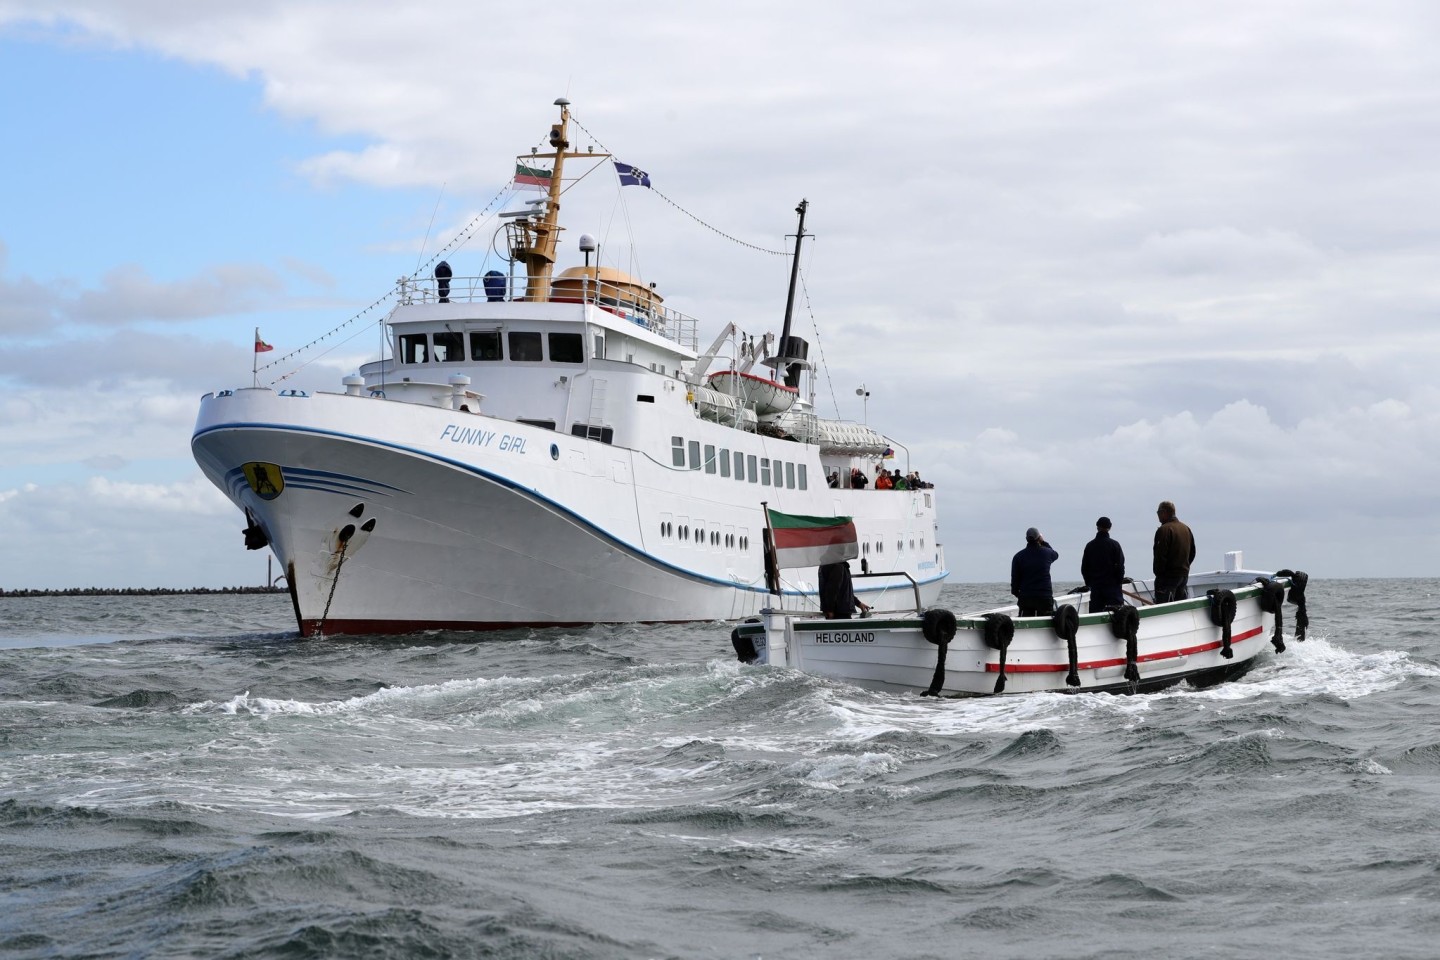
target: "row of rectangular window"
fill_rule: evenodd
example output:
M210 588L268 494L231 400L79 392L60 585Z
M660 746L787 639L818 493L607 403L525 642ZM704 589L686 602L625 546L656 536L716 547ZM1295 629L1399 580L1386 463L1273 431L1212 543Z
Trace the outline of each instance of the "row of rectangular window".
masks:
M698 470L728 478L732 476L732 461L734 479L773 487L804 490L808 489L808 476L807 465L748 455L734 450L733 458L730 450L722 448L717 451L715 445L705 444L702 454L700 441L688 441L675 435L672 439L672 464L676 467Z
M467 358L465 333L451 331L401 334L399 338L401 362L409 364L432 362L501 361L505 360L507 343L510 360L520 362L537 362L545 360L544 349L545 341L539 331L510 331L503 338L500 330L472 331L468 334L469 349ZM548 342L548 360L558 363L583 363L585 359L583 334L551 332L546 335ZM597 356L604 340L596 337Z

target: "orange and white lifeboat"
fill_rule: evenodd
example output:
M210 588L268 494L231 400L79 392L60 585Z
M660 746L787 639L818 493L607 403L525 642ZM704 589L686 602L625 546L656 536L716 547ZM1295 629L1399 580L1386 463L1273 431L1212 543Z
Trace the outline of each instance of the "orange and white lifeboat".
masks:
M785 412L798 400L798 389L758 375L732 370L726 370L710 374L707 378L710 388L733 397L762 417Z

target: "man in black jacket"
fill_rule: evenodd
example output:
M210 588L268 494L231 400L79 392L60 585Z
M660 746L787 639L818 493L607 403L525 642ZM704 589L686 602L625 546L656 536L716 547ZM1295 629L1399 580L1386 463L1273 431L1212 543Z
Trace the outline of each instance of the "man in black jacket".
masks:
M1048 616L1054 612L1053 587L1050 574L1050 566L1058 557L1058 553L1045 542L1038 529L1032 527L1026 530L1026 546L1012 557L1011 594L1017 597L1019 616Z
M1089 612L1094 613L1110 610L1123 604L1122 585L1125 578L1125 561L1122 546L1110 536L1111 522L1109 518L1101 516L1096 522L1096 537L1085 546L1081 566L1082 578L1090 592Z

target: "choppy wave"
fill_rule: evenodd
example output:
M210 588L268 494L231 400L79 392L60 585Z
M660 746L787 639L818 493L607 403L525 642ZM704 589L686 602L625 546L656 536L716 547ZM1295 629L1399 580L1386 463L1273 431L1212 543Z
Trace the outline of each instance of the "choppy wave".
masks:
M0 649L0 865L14 878L9 921L0 919L0 951L21 956L202 955L776 956L949 955L955 945L990 956L1167 955L1284 953L1302 935L1312 955L1426 955L1423 895L1440 851L1427 826L1440 752L1433 622L1371 588L1372 608L1326 602L1326 583L1311 581L1312 638L1262 660L1244 679L1201 691L1183 686L1141 696L1035 694L959 701L875 693L821 678L735 663L723 625L531 631L481 641L455 634L302 642L239 610L128 614L127 640ZM80 629L87 611L56 615L45 629Z

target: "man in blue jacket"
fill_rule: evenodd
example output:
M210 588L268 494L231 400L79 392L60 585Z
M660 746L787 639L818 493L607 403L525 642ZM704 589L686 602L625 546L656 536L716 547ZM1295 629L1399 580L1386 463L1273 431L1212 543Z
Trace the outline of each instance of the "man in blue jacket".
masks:
M1011 574L1011 592L1018 600L1019 616L1047 616L1053 614L1055 608L1050 567L1058 557L1058 552L1049 546L1035 527L1026 530L1026 546L1013 556Z

